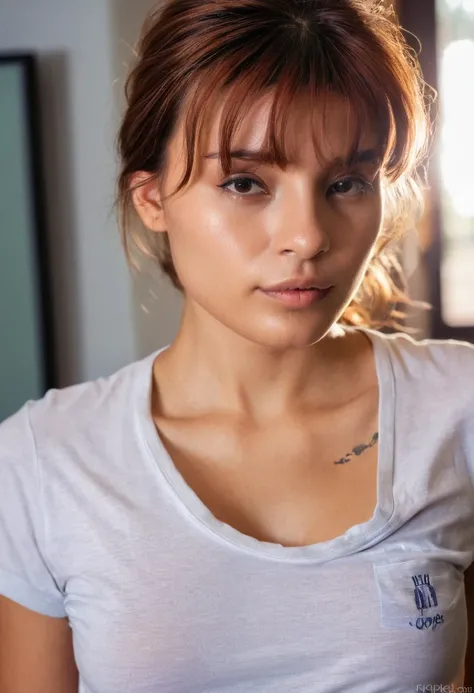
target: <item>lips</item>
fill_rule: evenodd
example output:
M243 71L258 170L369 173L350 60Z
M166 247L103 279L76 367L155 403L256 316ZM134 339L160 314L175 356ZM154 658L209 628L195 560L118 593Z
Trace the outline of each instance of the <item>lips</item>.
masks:
M263 290L263 294L269 298L289 308L298 309L307 308L324 300L331 292L332 287L323 290L307 288L299 289L292 288L283 290Z
M261 289L266 292L304 291L308 291L315 290L323 292L333 287L330 283L325 283L313 277L312 278L300 279L290 279L268 287Z

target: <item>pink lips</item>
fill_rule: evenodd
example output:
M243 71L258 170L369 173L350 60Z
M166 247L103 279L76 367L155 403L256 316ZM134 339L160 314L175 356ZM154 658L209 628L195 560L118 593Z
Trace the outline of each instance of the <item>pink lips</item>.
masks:
M288 307L293 308L306 308L322 301L331 292L332 287L324 290L314 289L297 289L275 290L261 290L268 297L279 302Z

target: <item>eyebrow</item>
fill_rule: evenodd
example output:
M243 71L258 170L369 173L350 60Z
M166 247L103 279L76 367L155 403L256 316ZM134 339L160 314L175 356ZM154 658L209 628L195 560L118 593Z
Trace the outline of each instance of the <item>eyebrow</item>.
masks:
M373 163L378 164L381 160L380 154L377 150L373 149L360 150L353 153L346 158L342 157L337 157L329 162L328 168L332 168L336 166L348 166L367 163ZM230 152L231 158L240 160L257 162L269 165L274 164L274 159L270 152L260 150L238 149ZM206 159L220 159L219 153L211 153L203 156Z

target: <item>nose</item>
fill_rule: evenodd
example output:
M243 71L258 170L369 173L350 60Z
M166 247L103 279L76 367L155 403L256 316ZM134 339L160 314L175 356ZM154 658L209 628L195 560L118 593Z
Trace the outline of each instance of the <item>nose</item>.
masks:
M331 223L328 214L328 210L324 210L325 200L315 201L314 190L312 194L305 193L298 196L292 200L291 204L286 205L286 209L280 209L280 217L277 230L274 237L275 250L280 254L292 254L303 260L310 260L321 254L327 253L331 247L329 229Z

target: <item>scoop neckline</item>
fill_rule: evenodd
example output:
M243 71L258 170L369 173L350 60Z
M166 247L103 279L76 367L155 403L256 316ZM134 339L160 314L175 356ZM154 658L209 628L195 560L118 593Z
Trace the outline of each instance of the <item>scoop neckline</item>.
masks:
M365 333L372 343L379 388L379 435L377 477L377 501L372 517L363 523L354 525L342 534L329 540L302 546L285 546L281 544L263 541L247 535L217 519L187 483L177 468L165 447L153 420L151 406L152 400L153 364L158 355L166 350L169 345L157 350L141 362L143 366L141 377L136 380L137 389L135 395L138 431L145 446L147 459L153 472L159 475L171 494L173 500L189 521L202 530L211 538L236 550L262 558L291 563L324 562L356 553L372 545L384 535L389 533L395 517L395 505L393 489L395 410L395 382L388 344L381 334L373 329L351 328Z

